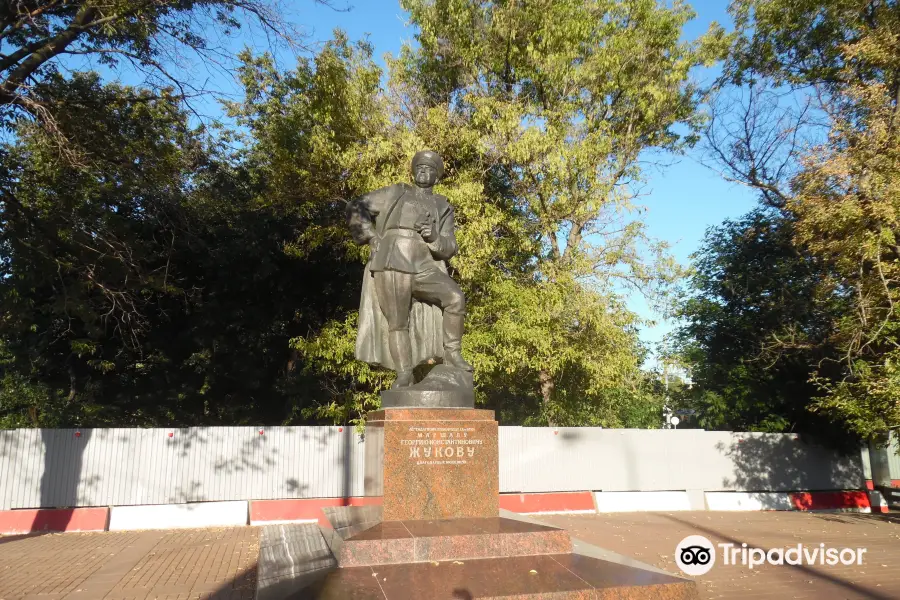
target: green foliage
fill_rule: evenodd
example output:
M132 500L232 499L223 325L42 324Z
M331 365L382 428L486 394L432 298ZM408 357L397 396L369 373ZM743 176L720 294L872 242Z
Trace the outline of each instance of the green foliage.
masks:
M697 95L687 77L691 67L711 59L722 36L717 28L699 45L680 42L681 28L692 13L681 4L669 9L648 0L613 2L480 3L453 1L403 3L417 29L418 49L407 46L398 58L389 58L389 86L384 94L378 88L379 75L366 45L350 45L341 34L313 62L302 62L294 73L275 73L270 58L244 55L245 101L229 108L251 132L249 156L269 198L289 198L320 219L304 236L330 244L349 259L354 251L333 202L407 177L408 160L416 150L428 146L446 157L447 177L438 188L456 208L460 252L451 266L469 301L465 355L475 365L477 402L497 410L503 422L616 425L642 421L647 404L634 318L613 290L623 281L656 293L679 274L662 247L649 240L633 214L634 187L642 177L637 158L647 149L677 150L690 141L674 133L677 123L693 123ZM353 363L353 314L291 342L308 359L307 371L332 381L317 415L362 414L388 381ZM316 81L330 94L310 95Z
M680 404L698 410L698 423L704 428L749 431L809 433L837 441L843 434L843 426L808 410L818 391L810 379L816 371L836 373L837 349L830 343L835 317L845 309L838 300L819 297L818 284L825 274L820 263L794 246L794 223L772 210L756 210L738 221L730 221L709 230L702 247L694 256L695 271L677 314L684 321L678 333L679 352L689 368L694 386L680 394Z
M283 22L276 5L252 0L119 0L111 4L90 0L34 0L29 3L8 3L0 15L0 42L5 47L0 59L0 120L3 126L11 126L16 117L32 118L42 127L62 152L80 154L77 138L68 138L55 121L64 117L67 107L43 84L61 73L60 60L86 56L107 67L115 67L123 63L145 76L145 86L171 95L173 91L161 89L167 86L176 87L182 100L195 95L198 89L191 77L183 74L191 68L191 55L213 68L220 68L229 55L216 44L237 30L258 27L274 37L293 42L292 27Z
M811 137L819 142L789 147L787 168L766 163L781 152L777 144L806 137L809 129L802 117L774 136L752 125L757 114L747 114L744 123L751 125L730 142L732 160L726 167L765 195L771 195L779 176L768 182L763 174L793 172L787 185L777 191L777 205L791 230L788 246L814 268L815 280L784 279L784 289L794 293L803 290L813 301L807 309L819 325L808 331L809 318L799 314L784 314L786 331L769 328L767 345L780 356L813 353L804 359L814 391L807 407L839 428L848 428L851 434L873 439L889 428L900 427L896 398L897 376L894 364L900 339L900 325L896 313L900 275L900 249L896 234L900 220L900 138L897 134L900 111L900 45L896 34L900 25L897 2L740 0L732 5L739 34L726 70L731 82L739 85L762 78L796 91L816 87L810 98L818 125L828 134Z
M428 146L446 157L447 177L437 188L455 206L460 250L450 269L465 291L469 308L463 353L475 366L477 403L496 410L503 423L659 427L662 396L640 368L644 353L637 338L637 317L626 309L620 293L623 282L657 297L681 274L662 246L647 237L633 207L643 152L679 150L694 141L677 133L679 125L694 125L698 96L687 73L716 56L724 39L716 27L700 44L680 42L681 29L692 13L680 3L669 9L655 1L497 3L407 1L420 45L388 60L387 89L367 43L351 43L342 33L290 72L279 72L268 55L240 54L244 99L224 104L241 129L216 136L190 125L177 95L103 84L94 75L48 76L45 96L64 99L57 125L66 139L77 139L88 160L59 160L53 130L21 121L14 141L4 147L0 287L0 338L5 346L2 418L13 424L139 425L334 422L360 423L394 375L358 362L353 355L360 278L368 250L351 243L344 220L344 201L363 192L408 178L408 161L415 151Z
M403 4L420 30L418 50L407 47L391 65L392 97L402 117L424 142L453 159L447 192L462 218L461 250L456 266L472 306L467 349L479 376L479 399L506 415L539 423L589 423L613 426L621 422L616 399L642 386L633 315L626 311L613 291L622 281L653 293L678 275L663 247L648 239L633 212L634 189L641 179L638 157L648 149L676 150L691 141L675 134L676 123L693 123L696 95L688 79L689 68L710 58L722 33L715 28L701 44L680 43L681 27L692 14L684 6L664 7L652 1L518 3L409 0ZM488 207L501 211L505 218L481 224ZM461 182L476 193L456 196L450 190Z
M59 160L41 127L22 127L17 142L5 148L4 165L10 184L2 206L4 260L0 291L3 314L0 331L11 360L3 393L14 396L21 381L47 390L47 398L67 398L66 411L53 402L35 403L37 424L58 418L60 423L91 425L126 425L283 422L301 418L302 404L315 396L319 383L304 376L287 340L320 325L353 302L345 263L325 249L309 248L302 260L285 249L309 224L302 214L258 202L252 174L223 154L201 130L191 130L177 102L167 99L132 100L141 91L100 85L95 76L57 82L67 99L69 119L60 122L92 152L89 165L75 165Z
M847 50L873 34L890 37L895 35L897 20L897 5L895 1L831 0L736 0L730 7L738 33L729 60L729 72L743 82L755 74L771 77L778 83L802 88L811 85L819 85L824 90L839 94L844 87L860 81L867 82L898 75L883 71L879 62L848 54Z

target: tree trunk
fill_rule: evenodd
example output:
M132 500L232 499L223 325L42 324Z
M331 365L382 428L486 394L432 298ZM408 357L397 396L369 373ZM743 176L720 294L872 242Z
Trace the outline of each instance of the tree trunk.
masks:
M300 353L295 349L291 349L290 352L289 358L287 362L285 371L287 375L294 373L297 368L298 364L300 360Z
M67 368L70 384L70 388L66 403L67 405L72 403L75 399L77 394L77 379L76 375L75 370L70 363Z
M539 373L540 387L542 398L542 402L545 414L549 414L549 407L552 395L555 385L552 375L546 369L542 369ZM548 415L548 425L552 427L555 425L552 419Z

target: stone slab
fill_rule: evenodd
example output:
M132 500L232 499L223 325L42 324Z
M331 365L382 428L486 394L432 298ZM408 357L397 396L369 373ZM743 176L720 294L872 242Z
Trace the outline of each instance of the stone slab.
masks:
M366 430L365 488L367 496L382 496L383 520L422 520L473 517L497 517L499 508L499 472L498 427L491 411L472 409L403 409L378 410L368 416Z
M343 506L325 507L321 509L328 521L331 528L339 532L355 526L363 526L367 528L377 523L382 521L382 507L377 505L370 505L366 506Z
M256 600L281 600L292 597L319 582L330 572L337 567L337 562L327 544L318 526L311 524L283 524L263 526L260 532L260 547L257 565L257 579Z
M382 507L375 505L368 506L326 507L322 509L327 525L320 528L327 544L335 557L339 556L343 540L372 527L381 521L382 513Z
M481 518L426 521L385 521L344 540L337 558L341 567L439 561L561 553L572 552L572 542L567 532L557 528L502 518Z
M672 575L671 573L635 559L629 556L617 553L607 549L590 544L583 540L578 538L572 538L573 550L576 553L638 569L645 571L652 571L664 575ZM513 520L537 524L545 525L546 523L538 518L530 516L519 514L506 510L501 509L501 516Z
M626 566L579 554L549 554L547 555L363 567L343 568L332 571L314 588L308 589L307 594L292 597L325 599L352 598L359 600L407 600L411 598L471 599L551 599L555 600L582 599L610 599L696 600L698 596L695 584L691 581L673 576Z

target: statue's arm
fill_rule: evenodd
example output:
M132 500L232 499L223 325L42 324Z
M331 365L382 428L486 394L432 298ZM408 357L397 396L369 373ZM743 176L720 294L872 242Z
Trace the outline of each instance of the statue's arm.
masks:
M375 217L383 210L386 203L390 198L396 186L388 186L365 194L348 202L346 209L346 215L351 235L356 243L365 244L376 237L375 222Z
M439 224L439 234L436 240L427 244L433 256L440 260L448 260L458 252L458 246L455 237L455 232L454 211L453 207L448 205L447 210L441 218Z

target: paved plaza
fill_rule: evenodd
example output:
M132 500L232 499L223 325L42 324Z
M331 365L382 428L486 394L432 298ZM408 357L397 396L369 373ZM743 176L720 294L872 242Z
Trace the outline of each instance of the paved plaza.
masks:
M140 600L148 599L171 600L253 600L255 591L258 544L258 527L237 527L233 528L127 532L71 533L0 537L0 600L62 600Z
M541 521L568 529L575 537L677 574L673 556L676 544L689 534L703 535L715 543L744 543L759 548L789 547L797 544L868 548L862 566L764 566L753 569L718 565L698 579L702 599L735 598L870 598L878 600L900 598L900 516L835 513L759 512L736 513L680 512L676 513L625 513L601 515L556 515L539 517ZM254 595L258 549L258 527L193 530L56 534L0 537L0 600L54 600L61 599L108 600L145 599L186 600L215 599L251 600Z
M853 598L891 600L900 599L900 516L844 513L767 512L707 512L625 513L598 515L555 515L540 518L546 523L568 529L572 536L677 574L678 569L673 560L676 544L689 535L702 535L714 543L731 543L764 549L794 547L799 543L809 546L867 547L862 566L765 566L755 568L722 566L720 557L709 573L698 578L701 598L709 600L722 598L775 599L814 598L818 600Z

